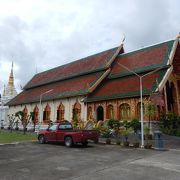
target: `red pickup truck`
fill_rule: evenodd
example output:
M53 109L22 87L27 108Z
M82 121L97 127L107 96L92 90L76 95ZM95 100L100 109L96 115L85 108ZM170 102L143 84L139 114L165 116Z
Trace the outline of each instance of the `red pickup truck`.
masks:
M80 143L85 146L88 144L88 140L93 140L94 142L98 142L99 135L97 131L93 130L73 130L72 124L68 121L63 121L60 123L56 123L51 125L47 130L41 131L38 134L38 142L42 144L48 142L64 142L67 147L71 147L73 144Z

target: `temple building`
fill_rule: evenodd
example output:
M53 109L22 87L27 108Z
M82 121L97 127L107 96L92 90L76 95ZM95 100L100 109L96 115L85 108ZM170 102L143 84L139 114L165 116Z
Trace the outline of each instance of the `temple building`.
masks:
M10 71L9 80L7 86L4 85L4 88L3 93L0 100L0 105L1 103L0 110L0 115L1 121L0 126L3 127L4 127L4 125L8 124L8 118L7 120L8 111L9 107L6 105L5 104L7 103L13 98L17 95L17 92L14 85L14 78L13 67L13 63L12 61L11 73Z
M26 111L26 113L35 112L35 120L43 124L47 124L51 121L57 122L64 119L72 121L75 117L82 121L86 121L93 118L95 121L111 119L122 120L130 120L140 117L140 79L142 79L143 109L144 113L144 120L147 121L146 106L151 100L156 106L156 113L154 116L153 120L158 121L161 112L173 112L180 115L180 43L179 41L180 35L175 40L171 40L127 53L124 52L123 42L119 47L113 48L97 54L40 73L35 75L25 86L23 91L10 101L8 102L9 108L9 113L12 114L20 110Z

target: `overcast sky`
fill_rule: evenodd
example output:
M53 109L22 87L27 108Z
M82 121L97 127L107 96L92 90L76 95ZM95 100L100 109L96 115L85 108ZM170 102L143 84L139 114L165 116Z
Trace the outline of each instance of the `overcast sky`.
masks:
M14 62L14 72L16 89L20 90L20 85L24 86L32 77L36 72L40 72L99 52L118 46L125 34L125 52L130 51L159 42L175 38L180 31L180 0L0 0L0 90L2 91L3 85L7 83L12 61Z

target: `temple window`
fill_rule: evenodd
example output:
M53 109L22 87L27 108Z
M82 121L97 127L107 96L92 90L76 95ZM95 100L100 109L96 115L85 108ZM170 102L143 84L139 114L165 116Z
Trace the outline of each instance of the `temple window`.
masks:
M39 123L38 122L39 110L37 106L38 105L36 105L33 110L33 114L34 113L32 117L32 122L35 124Z
M65 109L63 104L61 102L59 106L58 105L57 114L57 122L59 122L63 120L64 120L64 115Z
M113 119L114 117L114 112L113 105L108 105L107 110L107 119Z
M123 120L124 119L125 120L130 119L130 108L129 104L125 103L121 104L119 108L120 114L120 119Z
M141 103L140 101L137 105L136 111L136 115L139 120L141 116ZM143 105L143 114L145 114L144 102Z
M27 120L28 116L28 111L26 105L25 108L23 110L23 116L24 120Z
M49 123L50 121L50 117L51 109L49 105L50 104L47 104L43 112L43 122L45 123Z
M74 104L73 111L73 120L75 120L75 119L79 121L81 116L81 105L78 101Z
M87 115L88 119L88 120L92 120L93 118L92 112L92 108L93 107L89 106L87 111L88 117Z

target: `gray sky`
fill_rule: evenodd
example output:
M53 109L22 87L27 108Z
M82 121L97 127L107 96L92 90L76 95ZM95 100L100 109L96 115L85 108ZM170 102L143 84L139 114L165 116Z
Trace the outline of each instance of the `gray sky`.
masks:
M0 90L2 91L3 85L7 83L11 67L11 62L14 61L14 72L16 89L20 90L20 85L24 86L32 77L36 72L40 72L99 52L119 45L124 34L126 38L125 43L125 51L127 52L156 43L170 39L174 39L180 31L180 0L0 0Z

